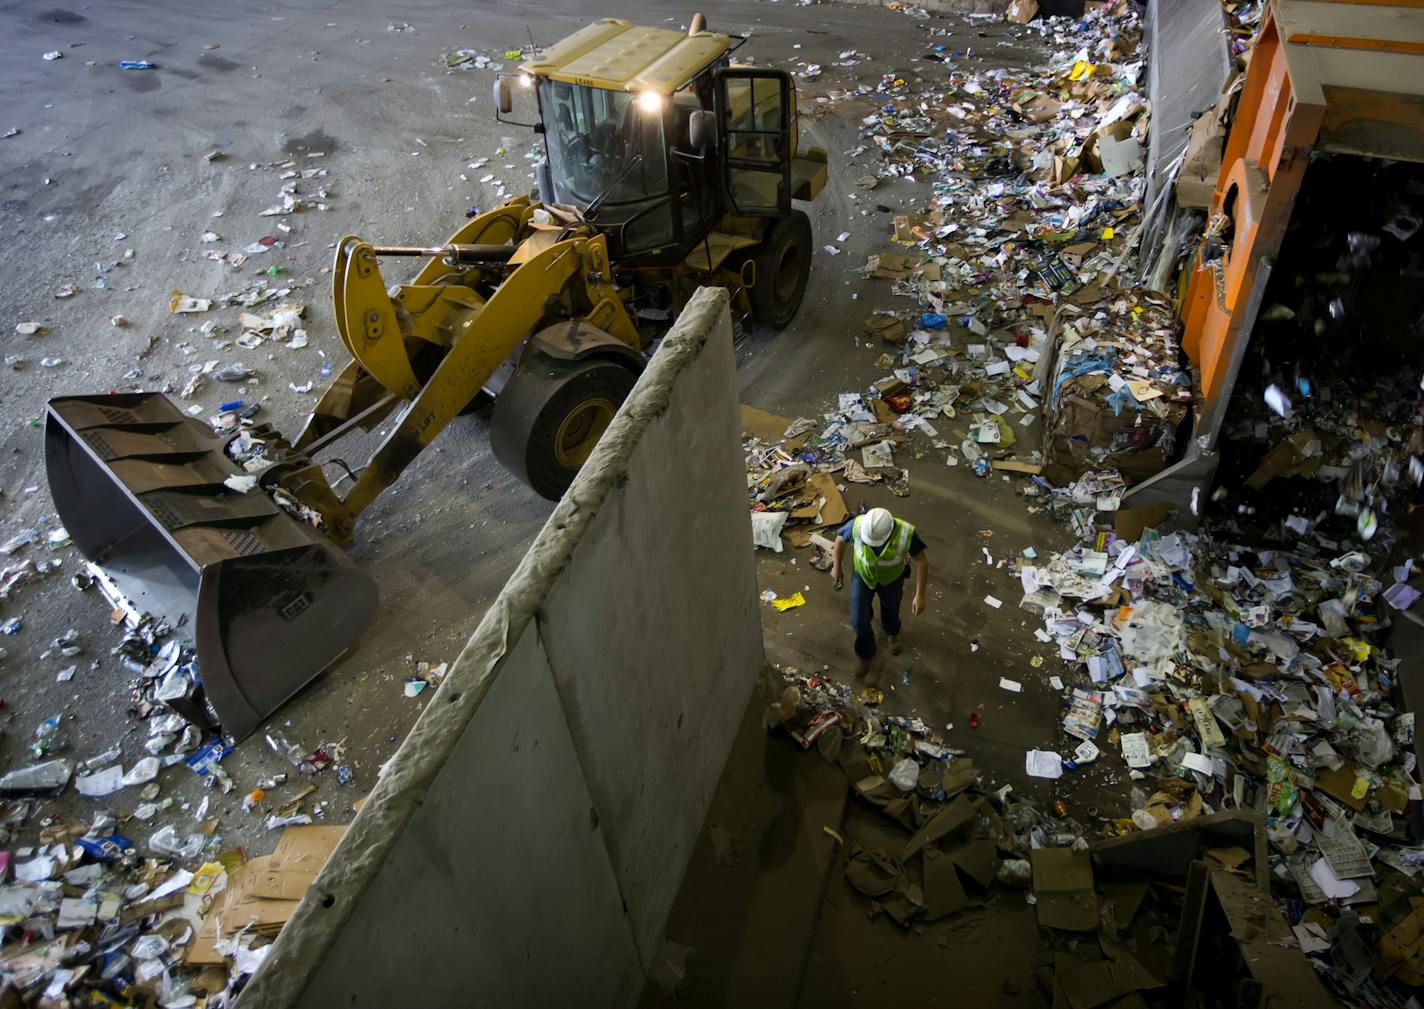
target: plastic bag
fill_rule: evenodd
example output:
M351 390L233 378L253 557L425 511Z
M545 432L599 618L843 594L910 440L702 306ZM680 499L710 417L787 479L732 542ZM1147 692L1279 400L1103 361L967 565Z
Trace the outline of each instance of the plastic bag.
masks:
M123 776L122 781L124 786L130 786L145 783L154 779L157 775L160 766L159 759L155 756L148 756L135 763Z
M1361 729L1356 739L1357 756L1362 763L1371 768L1376 768L1390 760L1394 754L1394 746L1385 723L1377 719L1369 719Z
M995 878L1001 885L1017 888L1028 888L1032 881L1032 868L1029 860L1019 859L1006 859L1000 863Z
M190 834L180 844L176 828L169 825L159 829L149 839L150 848L156 853L186 860L191 860L197 857L204 843L204 835L197 833Z
M919 766L913 758L905 757L896 763L889 774L889 779L900 791L907 792L913 791L918 783L919 771Z

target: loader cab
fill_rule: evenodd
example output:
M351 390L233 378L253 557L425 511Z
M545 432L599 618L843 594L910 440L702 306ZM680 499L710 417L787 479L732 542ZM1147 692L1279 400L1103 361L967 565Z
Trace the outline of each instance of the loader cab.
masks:
M548 184L553 201L578 207L590 216L590 222L608 235L614 259L668 250L684 252L698 244L724 215L783 217L791 210L792 122L794 118L789 77L782 71L728 67L725 58L709 66L671 94L604 89L552 79L541 79L537 86L549 169Z
M682 244L683 236L698 231L697 201L689 200L682 167L669 155L678 125L674 101L656 92L614 91L545 78L538 85L553 202L579 207L596 227L609 236L610 254L616 259Z
M538 120L534 127L544 134L547 167L540 180L541 199L578 208L608 239L612 258L656 263L680 261L730 214L740 217L783 217L790 213L795 136L794 90L785 71L730 66L730 55L743 39L707 31L699 14L690 33L638 27L610 18L580 31L522 64L518 80L537 96ZM508 112L508 98L497 85L497 109Z

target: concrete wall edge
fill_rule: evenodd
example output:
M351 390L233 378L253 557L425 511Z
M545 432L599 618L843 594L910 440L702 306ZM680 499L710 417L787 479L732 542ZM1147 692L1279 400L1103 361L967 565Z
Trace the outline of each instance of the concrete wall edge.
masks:
M451 667L450 673L385 769L363 807L274 944L263 967L253 977L239 999L240 1009L282 1009L297 1005L305 989L283 985L282 979L301 977L309 981L350 918L360 898L422 802L436 776L501 671L504 656L534 620L541 603L612 490L626 477L632 452L651 423L667 409L678 377L700 354L731 298L725 289L703 287L693 294L590 457Z

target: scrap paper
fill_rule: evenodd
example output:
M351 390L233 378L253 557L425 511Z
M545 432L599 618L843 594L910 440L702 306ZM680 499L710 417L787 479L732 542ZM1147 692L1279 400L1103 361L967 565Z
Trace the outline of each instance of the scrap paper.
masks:
M1132 768L1145 768L1151 766L1152 761L1145 733L1123 733L1120 737L1121 748L1125 762Z
M1339 821L1326 821L1326 829L1317 832L1314 839L1335 878L1346 880L1372 876L1374 871L1365 848L1346 825ZM1329 830L1333 824L1333 833Z
M89 774L77 776L74 781L77 792L87 797L101 797L109 795L124 787L124 770L121 764L115 764L109 767Z
M1076 687L1071 690L1069 710L1062 723L1064 731L1081 740L1090 740L1095 737L1101 725L1103 714L1103 695L1098 692Z
M1330 951L1331 945L1324 929L1317 924L1310 921L1291 927L1303 953L1307 955Z
M993 608L997 609L1002 606L1002 601L991 595L986 595L984 598L984 602Z
M1008 691L1017 693L1022 692L1023 687L1021 682L1003 677L1001 677L999 683L1000 688Z
M1355 895L1359 890L1359 886L1351 881L1337 879L1330 869L1328 862L1323 856L1310 866L1310 875L1327 899L1345 898Z
M1211 758L1202 754L1189 752L1182 755L1180 762L1182 766L1211 777L1213 771L1213 763Z
M1384 598L1394 609L1405 610L1411 608L1420 597L1421 593L1412 587L1402 582L1397 582L1384 592Z
M1053 751L1029 750L1026 754L1026 772L1029 776L1042 778L1057 779L1063 775L1061 755Z

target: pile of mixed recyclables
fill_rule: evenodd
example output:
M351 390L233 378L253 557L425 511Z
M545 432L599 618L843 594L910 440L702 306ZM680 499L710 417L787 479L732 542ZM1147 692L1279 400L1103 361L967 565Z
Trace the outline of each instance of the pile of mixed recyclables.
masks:
M934 192L926 212L895 216L893 246L871 257L861 271L918 303L914 310L874 314L864 322L864 336L885 349L876 364L889 372L862 392L847 392L820 418L797 418L780 432L759 430L746 459L754 510L796 512L828 497L807 478L839 473L837 484L883 482L901 497L909 493L909 472L894 456L907 442L985 477L996 469L1022 476L1043 473L1062 485L1089 471L1110 466L1130 484L1163 467L1191 396L1189 375L1181 369L1170 305L1147 290L1119 285L1122 262L1133 252L1142 191L1141 148L1148 128L1139 15L1125 3L1075 20L1050 18L1031 27L1056 47L1045 69L963 70L946 61L944 86L920 92L892 73L877 86L829 93L825 103L841 114L857 114L867 140L852 155L879 151L880 164L857 181L864 201L887 175L928 182ZM1042 450L1026 450L1026 433L1043 416ZM793 542L803 546L828 525L807 521ZM798 468L794 479L777 475L784 468ZM1047 484L1024 485L1034 495Z
M212 818L185 839L171 826L152 837L147 857L121 831L122 825L112 812L99 812L90 821L68 824L49 817L37 844L4 851L8 881L0 885L0 923L5 933L0 955L0 982L9 1006L64 1007L158 1006L162 1009L226 1009L270 952L270 941L292 913L339 838L343 827L289 827L272 855L249 860L240 849L223 849ZM6 832L22 823L32 803L12 800L3 809Z
M906 436L917 429L953 465L966 463L982 476L998 468L1022 474L1044 471L1062 484L1091 468L1113 467L1131 484L1163 468L1191 397L1190 377L1179 365L1176 330L1167 300L1127 285L1121 268L1135 248L1144 182L1141 169L1149 123L1139 14L1125 3L1077 19L1047 19L1025 30L1039 35L1055 49L1042 68L967 70L946 59L943 82L918 88L892 72L875 87L829 93L827 103L836 113L858 117L865 141L852 155L879 152L879 165L860 178L852 200L869 203L885 177L909 177L933 190L922 213L895 215L892 243L860 268L865 276L889 281L895 294L914 299L917 309L872 315L863 325L866 336L890 345L877 364L892 371L859 402L862 423L889 424ZM891 439L860 460L867 469L893 466ZM1026 451L1024 433L1043 414L1042 451ZM840 421L854 420L841 403Z
M1421 846L1413 714L1394 707L1398 660L1385 650L1390 608L1363 544L1341 543L1316 534L1276 546L1242 546L1212 535L1146 529L1133 541L1093 525L1094 511L1112 500L1122 481L1104 473L1052 493L1052 503L1080 532L1079 545L1049 558L1021 555L1015 569L1025 591L1020 606L1043 617L1038 642L1057 645L1067 669L1061 684L1065 711L1059 749L1069 766L1098 758L1098 769L1127 774L1133 783L1131 817L1109 822L1108 831L1125 834L1229 808L1254 811L1266 816L1271 868L1281 908L1305 951L1320 956L1323 972L1340 990L1358 997L1373 983L1395 978L1405 985L1424 982L1424 898L1420 897ZM1329 928L1348 912L1371 924L1378 946L1368 958L1343 958ZM1401 566L1391 574L1402 582L1410 573Z
M279 734L267 741L301 773L290 778L305 786L269 802L271 792L289 781L285 773L262 780L242 801L243 812L270 812L267 829L285 828L274 855L256 861L222 843L210 793L193 805L162 794L164 769L180 765L217 793L231 793L235 783L219 763L231 750L214 732L215 720L204 702L193 650L165 623L135 610L100 569L92 566L73 580L81 589L96 584L110 602L121 637L110 653L134 674L128 713L147 724L142 756L125 766L121 743L81 760L71 753L69 720L60 713L41 721L27 750L34 763L10 770L0 780L0 988L14 992L19 1006L157 1005L166 1009L215 1009L231 1005L336 841L340 828L316 826L300 806L314 788L305 781L339 757L339 748L327 744L306 756ZM71 790L96 804L88 819L69 821L47 801ZM44 654L81 663L85 645L73 630Z

